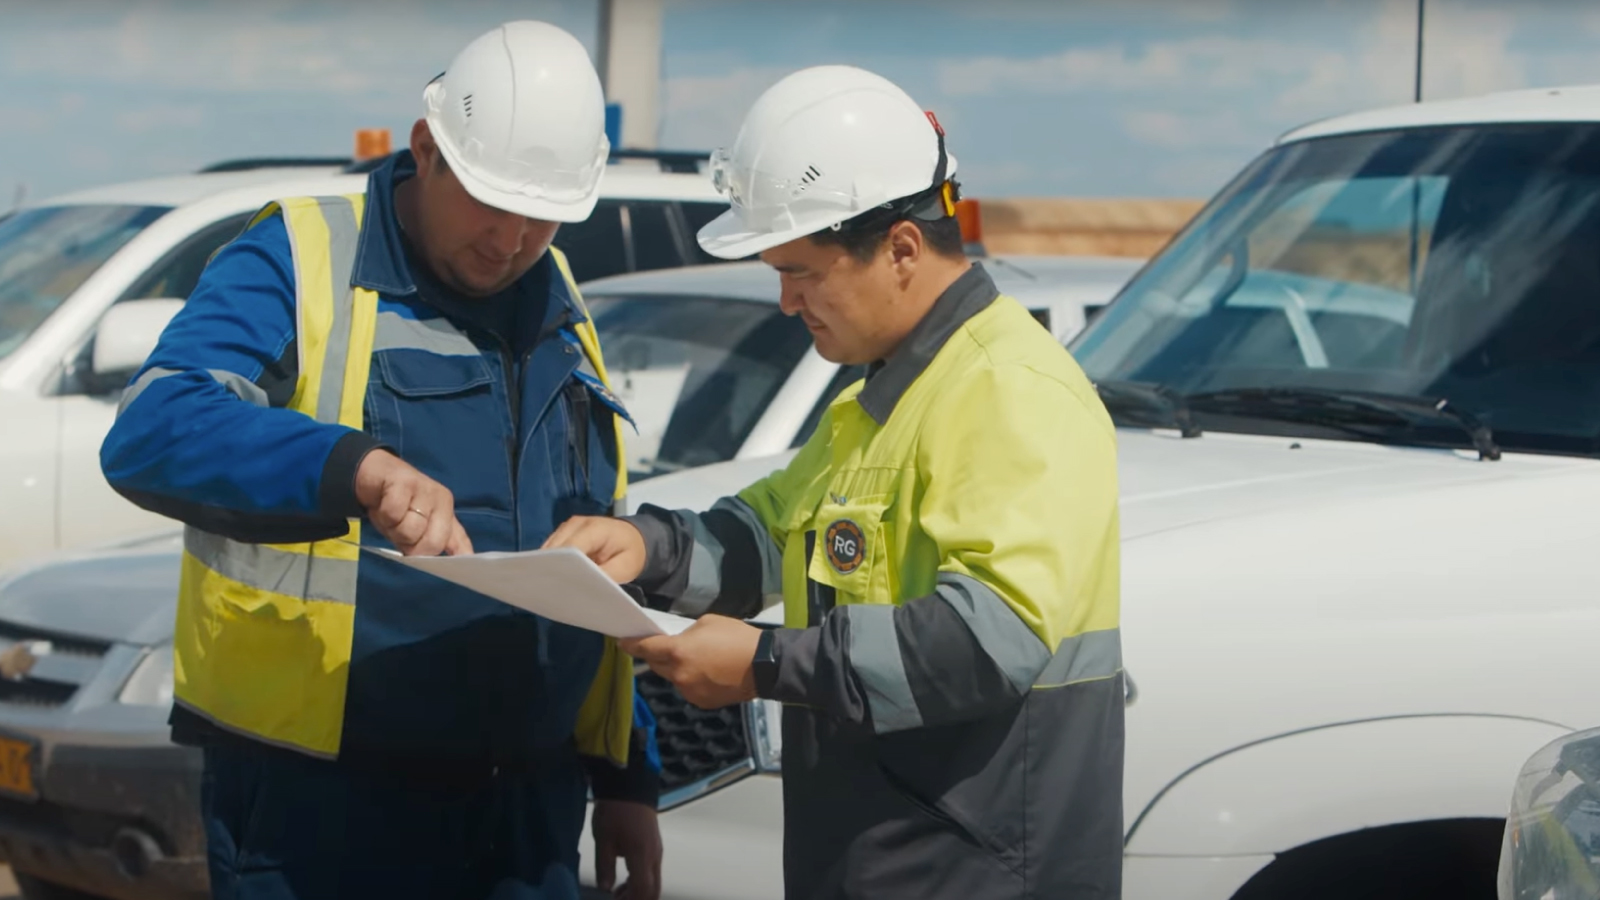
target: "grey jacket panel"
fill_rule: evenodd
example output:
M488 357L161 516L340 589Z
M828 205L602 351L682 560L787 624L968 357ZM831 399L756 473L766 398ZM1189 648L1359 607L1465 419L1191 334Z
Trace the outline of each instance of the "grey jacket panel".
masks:
M646 503L635 515L624 518L640 530L646 545L646 567L635 582L648 596L653 606L691 617L712 613L746 619L755 615L767 606L782 600L782 552L750 506L736 497L722 498L705 514L686 510L671 511Z
M1116 900L1121 896L1123 715L1122 676L1052 690L1039 688L1005 712L962 724L923 728L882 735L804 707L786 706L784 722L785 875L788 898L1011 898L1036 900Z

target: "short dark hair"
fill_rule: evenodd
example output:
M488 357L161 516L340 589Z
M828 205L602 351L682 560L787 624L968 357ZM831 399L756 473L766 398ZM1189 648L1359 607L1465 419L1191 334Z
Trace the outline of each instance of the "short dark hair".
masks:
M891 228L900 222L910 221L919 231L926 245L937 255L952 258L964 256L964 241L958 220L951 216L930 221L906 216L895 216L853 227L849 222L839 230L825 229L810 236L816 244L840 246L860 263L869 262L887 241Z

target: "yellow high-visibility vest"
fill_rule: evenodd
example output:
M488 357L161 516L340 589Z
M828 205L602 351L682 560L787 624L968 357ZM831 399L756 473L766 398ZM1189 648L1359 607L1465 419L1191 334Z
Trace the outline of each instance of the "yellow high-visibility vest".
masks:
M225 730L313 756L333 758L340 752L356 610L361 519L351 519L346 537L298 544L247 544L187 527L174 641L174 702ZM350 284L366 197L356 195L287 198L262 209L251 225L280 212L289 235L295 267L299 377L288 407L318 421L363 429L364 407L377 323L378 294ZM626 765L631 737L634 686L632 661L607 638L598 672L578 716L575 733L579 752ZM592 320L574 326L588 362L606 389L611 388ZM565 257L553 246L550 252L573 298L582 303ZM619 466L615 496L620 499L626 492L626 470ZM616 415L617 459L622 460L622 419Z

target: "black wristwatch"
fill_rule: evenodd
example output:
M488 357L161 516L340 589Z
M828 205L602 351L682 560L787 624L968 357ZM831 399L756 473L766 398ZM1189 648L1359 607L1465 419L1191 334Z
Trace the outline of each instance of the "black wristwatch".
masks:
M760 633L752 665L757 695L763 698L771 698L776 687L778 678L778 665L774 647L777 628L763 628Z

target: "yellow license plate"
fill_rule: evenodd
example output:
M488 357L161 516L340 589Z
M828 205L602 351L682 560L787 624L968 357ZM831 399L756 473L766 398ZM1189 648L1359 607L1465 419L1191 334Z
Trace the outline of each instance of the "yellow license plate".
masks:
M0 791L25 795L31 797L37 794L33 773L34 747L28 742L7 738L0 738Z

